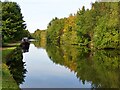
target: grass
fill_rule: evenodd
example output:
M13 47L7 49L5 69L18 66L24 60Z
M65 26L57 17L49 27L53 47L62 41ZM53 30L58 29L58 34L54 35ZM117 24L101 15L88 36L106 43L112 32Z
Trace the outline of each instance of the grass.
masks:
M16 47L20 45L20 42L16 42L18 43L4 43L3 47L2 45L3 48L12 47Z
M20 45L19 41L18 43L5 43L3 47L2 45L2 62L5 63L7 62L5 60L6 58L16 47Z
M12 75L11 75L7 65L6 64L6 58L16 47L20 45L20 43L8 43L4 44L4 46L2 48L2 57L1 55L2 60L2 64L0 64L1 68L0 67L0 72L3 72L0 74L2 78L0 78L2 82L0 82L0 90L2 87L2 90L5 90L3 89L8 90L20 90L19 87L16 82L13 78Z
M8 48L4 48L2 51L2 63L6 63L6 57L17 47L10 47Z
M6 64L2 64L2 90L6 89L7 90L12 89L19 90L19 87L16 82L13 78L12 75L11 75L9 70Z

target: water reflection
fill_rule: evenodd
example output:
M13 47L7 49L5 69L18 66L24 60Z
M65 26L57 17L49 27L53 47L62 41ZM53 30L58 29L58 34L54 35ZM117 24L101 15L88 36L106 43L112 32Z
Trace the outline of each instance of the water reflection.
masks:
M29 42L22 42L20 46L21 46L22 50L23 53L28 52L29 52L29 48L30 44Z
M32 42L35 46L35 47L40 48L44 48L45 50L46 46L46 42L41 40L40 41L36 41Z
M48 56L46 50L42 48L37 48L32 44L30 44L30 48L28 53L24 53L23 55L23 59L26 63L26 67L28 72L27 72L25 80L25 82L19 86L22 88L89 88L91 87L89 83L87 83L84 85L80 82L79 81L77 77L76 78L75 73L70 71L70 69L65 67L61 65L58 65L54 63L53 62Z
M92 51L85 47L76 46L72 45L62 45L58 46L47 44L46 46L43 42L42 44L39 42L34 42L34 46L33 44L30 45L30 52L26 54L22 54L24 55L24 58L23 58L26 62L27 67L26 65L28 71L25 83L21 84L21 88L22 86L23 88L27 85L32 88L34 87L38 88L40 87L44 88L57 87L68 87L66 88L73 87L91 88L120 88L120 52L117 50L98 50ZM21 64L21 68L22 68L20 72L26 73L26 70L23 70L23 64ZM68 69L71 70L71 73L67 71ZM16 62L17 67L16 68L18 67L18 63ZM23 82L23 79L21 79L21 82ZM47 51L47 55L45 51L45 50L44 49ZM25 77L23 76L21 75L21 77ZM20 75L15 74L18 76ZM43 49L41 49L41 48L45 48ZM19 71L19 70L20 69L16 70ZM74 76L75 74L76 78ZM77 82L78 80L79 82L79 83ZM53 63L50 62L52 61ZM19 82L19 77L18 80ZM48 57L49 55L49 59ZM32 83L31 81L32 79Z
M18 48L14 50L7 60L7 64L9 68L11 74L18 85L19 85L24 82L25 75L27 71L25 68L25 62L21 61L23 60L23 57L22 52L20 47L18 47Z
M47 54L48 52L49 57L54 63L59 64L68 68L76 73L76 77L80 79L78 80L83 83L85 86L86 82L90 82L91 83L91 87L96 88L120 88L120 55L119 57L120 53L118 50L106 50L108 51L102 50L90 51L88 48L76 46L62 46L58 47L53 45L47 45L46 48Z

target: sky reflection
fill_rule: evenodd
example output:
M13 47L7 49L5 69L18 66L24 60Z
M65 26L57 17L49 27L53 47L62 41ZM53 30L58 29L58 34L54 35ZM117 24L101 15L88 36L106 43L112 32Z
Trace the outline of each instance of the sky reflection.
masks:
M91 84L87 82L85 82L84 86L81 81L78 80L74 72L72 72L67 68L66 68L63 66L58 65L52 62L49 58L45 49L39 48L40 49L36 48L33 44L30 44L30 47L29 52L25 53L23 53L23 61L27 62L26 63L26 68L28 72L27 73L25 78L25 82L22 82L24 83L19 86L22 88L90 88L91 86Z

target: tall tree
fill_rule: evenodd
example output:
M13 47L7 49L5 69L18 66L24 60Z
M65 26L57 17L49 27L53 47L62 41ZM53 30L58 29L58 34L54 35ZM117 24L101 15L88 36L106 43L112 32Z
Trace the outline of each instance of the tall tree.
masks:
M23 36L24 31L26 27L25 20L24 22L20 7L16 2L9 2L5 1L7 2L2 2L2 29L3 41L6 42L18 40L20 40Z

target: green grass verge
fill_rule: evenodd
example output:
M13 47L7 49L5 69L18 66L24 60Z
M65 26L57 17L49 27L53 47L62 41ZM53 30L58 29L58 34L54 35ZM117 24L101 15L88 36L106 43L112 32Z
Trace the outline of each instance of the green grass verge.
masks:
M20 45L20 42L16 42L18 43L5 43L1 46L4 47L15 47Z
M12 53L12 52L16 47L20 45L20 43L9 43L11 44L6 44L2 49L2 58L1 56L2 60L2 64L0 66L1 66L0 70L1 74L0 74L2 78L0 78L2 82L0 82L0 90L2 87L2 90L20 90L20 89L16 82L13 78L12 75L11 75L7 65L6 64L6 59L9 54Z
M13 79L12 75L11 75L9 70L6 64L2 64L2 90L6 89L4 90L11 90L9 89L13 90L11 89L16 90L20 90L19 87L14 79Z
M10 47L8 48L3 48L2 53L2 63L6 63L6 57L17 47Z

